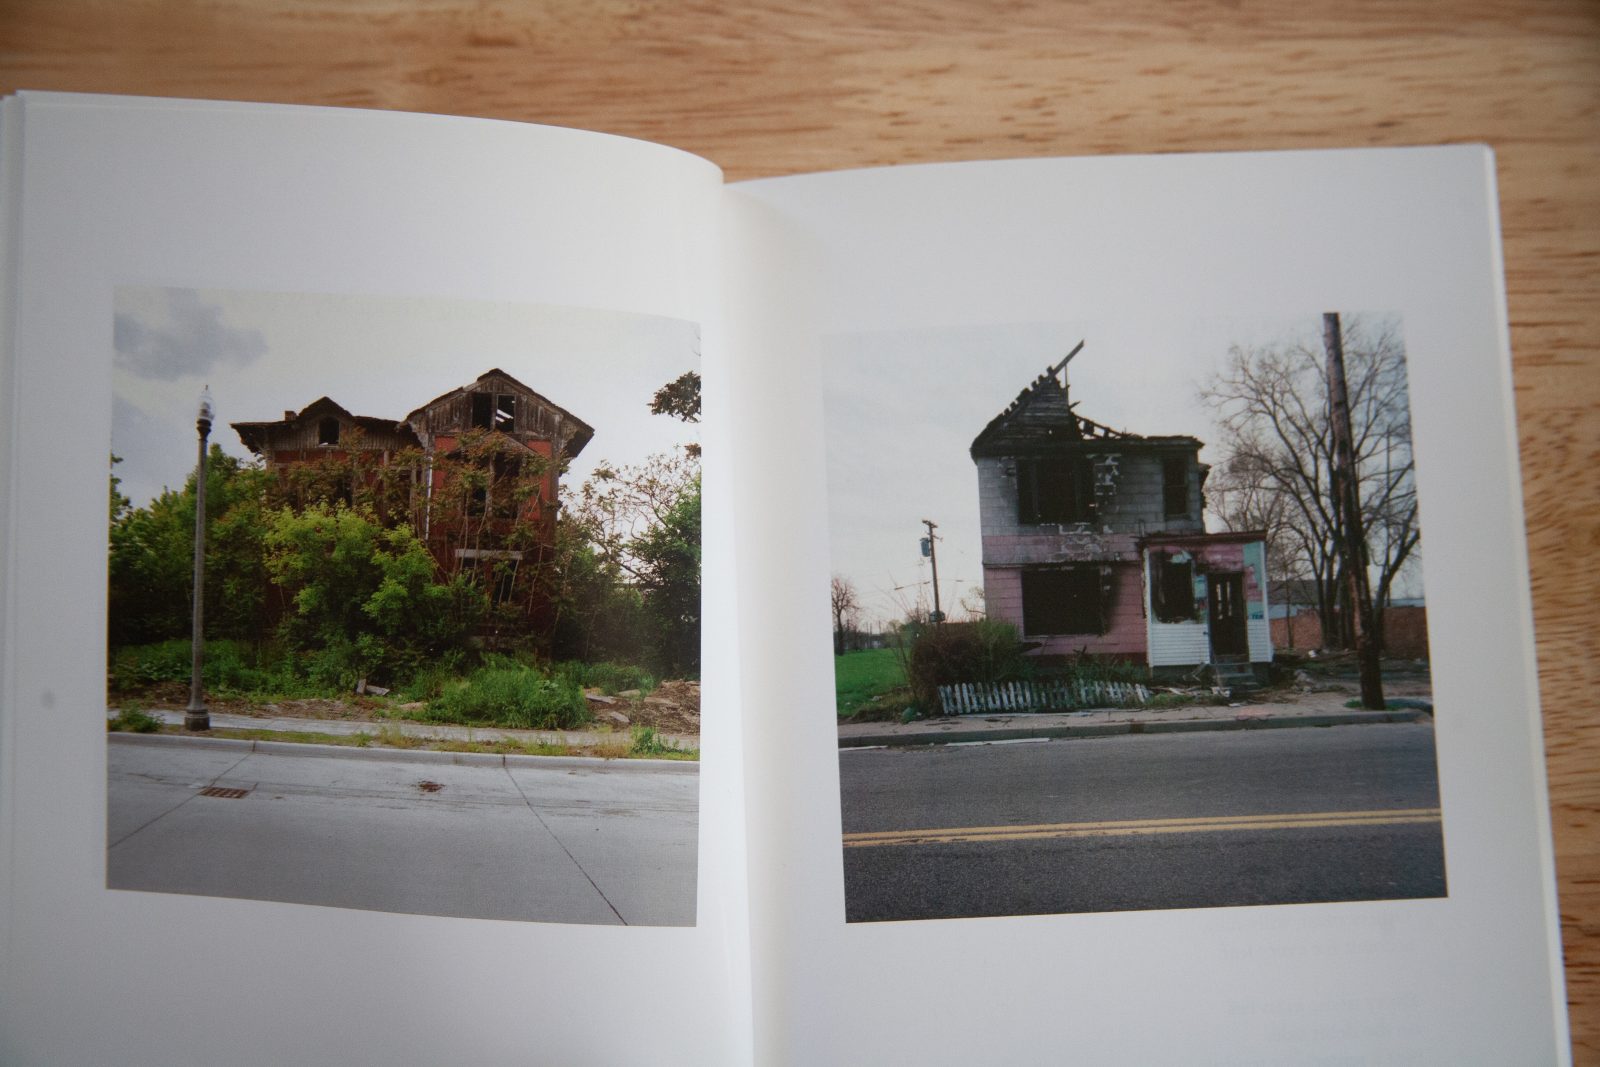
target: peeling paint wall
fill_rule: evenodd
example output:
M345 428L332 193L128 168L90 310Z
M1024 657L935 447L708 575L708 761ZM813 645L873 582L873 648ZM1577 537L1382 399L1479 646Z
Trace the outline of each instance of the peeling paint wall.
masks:
M1249 661L1257 663L1271 662L1272 644L1268 608L1264 543L1260 541L1230 541L1198 542L1190 538L1165 544L1158 537L1146 540L1144 610L1148 619L1149 663L1153 666L1182 666L1209 663L1212 659L1207 604L1208 583L1210 574L1242 574ZM1158 622L1151 602L1154 577L1151 573L1150 553L1183 552L1195 563L1196 616L1193 621Z

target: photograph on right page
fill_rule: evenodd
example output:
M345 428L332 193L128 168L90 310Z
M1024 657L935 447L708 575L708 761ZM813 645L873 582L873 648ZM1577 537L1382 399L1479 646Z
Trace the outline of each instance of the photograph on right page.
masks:
M1038 323L834 336L824 362L831 589L846 917L855 922L1445 897L1447 890L1403 316L1346 310L1243 320Z

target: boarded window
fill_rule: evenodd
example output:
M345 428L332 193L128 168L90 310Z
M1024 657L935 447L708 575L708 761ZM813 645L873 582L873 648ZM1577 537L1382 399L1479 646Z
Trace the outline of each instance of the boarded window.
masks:
M1093 517L1094 494L1091 468L1087 457L1079 456L1020 457L1017 462L1019 520L1026 524L1089 522Z
M335 445L339 442L340 430L340 424L338 419L333 417L325 417L318 423L318 444L323 445Z
M1156 621L1168 623L1191 621L1195 618L1194 580L1194 567L1191 558L1183 557L1180 562L1176 554L1152 553L1150 568L1152 608Z
M1074 567L1024 570L1022 576L1023 624L1026 635L1079 634L1099 634L1105 632L1104 595L1099 565Z
M1163 458L1163 487L1164 515L1169 518L1190 516L1189 480L1189 462L1186 456L1176 455Z

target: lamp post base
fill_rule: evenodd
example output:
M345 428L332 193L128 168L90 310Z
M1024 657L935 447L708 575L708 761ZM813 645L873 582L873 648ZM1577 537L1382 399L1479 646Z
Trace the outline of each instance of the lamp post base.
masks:
M185 710L184 729L190 731L208 731L210 727L209 710L204 707L197 708L191 707Z

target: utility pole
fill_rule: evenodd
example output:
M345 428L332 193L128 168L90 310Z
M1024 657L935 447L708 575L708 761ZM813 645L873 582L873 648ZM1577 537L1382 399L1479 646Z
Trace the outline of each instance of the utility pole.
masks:
M942 624L944 617L941 609L937 569L936 548L936 539L934 532L938 526L930 520L921 520L928 530L928 535L924 540L932 569L933 599L933 611L930 619L936 624Z
M214 411L211 395L206 387L200 397L196 426L199 441L196 474L196 505L194 540L191 670L191 692L184 723L185 730L205 731L210 729L209 712L204 700L202 677L203 657L204 557L205 550L207 457L208 437L212 426Z
M1340 556L1345 571L1352 626L1360 671L1361 700L1365 709L1381 710L1385 707L1379 658L1381 651L1375 638L1368 570L1368 558L1355 459L1343 353L1340 318L1336 312L1323 314L1331 429L1334 443L1332 481L1338 515Z

